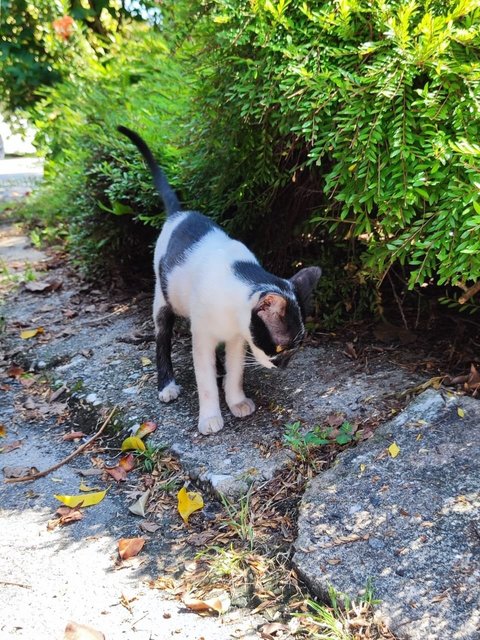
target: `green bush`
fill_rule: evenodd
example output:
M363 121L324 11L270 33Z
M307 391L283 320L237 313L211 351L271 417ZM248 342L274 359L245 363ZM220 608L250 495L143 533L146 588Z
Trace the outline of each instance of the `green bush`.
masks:
M79 64L69 79L47 91L37 110L37 120L51 155L47 170L47 186L56 193L59 218L67 221L74 251L81 259L103 261L108 251L115 262L115 251L128 258L133 237L145 241L138 232L146 222L158 225L162 218L157 197L137 152L116 134L115 127L120 122L138 130L147 139L186 204L210 214L235 235L248 242L269 267L286 276L299 264L313 262L328 266L319 291L334 320L377 306L378 296L364 283L378 284L393 265L402 265L410 287L427 283L467 286L480 279L480 144L480 81L480 11L475 0L396 1L337 0L328 3L291 0L164 0L162 38L146 26L129 30L101 64L93 57Z
M135 148L115 130L118 124L125 124L140 131L151 145L167 172L177 164L177 147L174 142L179 133L182 113L189 90L188 80L171 57L164 41L145 27L131 27L121 45L114 48L102 64L93 57L84 59L71 78L44 90L44 98L34 108L35 123L39 130L37 141L47 152L44 186L29 200L25 213L26 217L50 227L54 224L66 226L70 251L79 264L89 269L117 270L118 266L150 265L149 247L155 234L152 227L158 227L163 219L160 202L149 173Z
M307 2L296 0L218 0L213 3L190 3L190 24L194 25L183 47L201 78L191 155L185 171L191 170L191 186L231 225L254 229L255 236L270 243L262 249L278 251L273 235L292 248L292 237L304 242L306 233L358 243L364 268L379 281L396 261L407 267L409 287L431 281L441 284L463 284L480 279L480 150L479 85L480 41L480 8L471 0L404 2L369 1ZM232 223L232 205L238 216Z

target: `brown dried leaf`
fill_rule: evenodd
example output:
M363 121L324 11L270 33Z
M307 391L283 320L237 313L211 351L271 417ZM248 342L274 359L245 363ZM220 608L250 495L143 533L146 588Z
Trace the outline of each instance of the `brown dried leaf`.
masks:
M149 533L153 533L159 529L160 527L161 526L153 522L146 520L145 520L140 523L140 529L145 532Z
M134 469L136 465L135 455L132 453L125 455L119 460L119 466L123 468L126 472L128 472Z
M10 377L14 378L18 378L25 373L25 370L21 367L15 364L12 364L7 370L7 376Z
M117 465L116 467L110 468L105 467L105 471L112 477L113 477L116 482L119 482L126 481L127 477L127 473L123 467Z
M3 472L6 478L14 478L27 477L35 474L39 472L36 467L19 467L8 466L3 468Z
M83 518L83 511L78 508L72 508L66 506L57 508L56 514L60 516L59 518L53 519L48 522L47 527L48 530L52 530L58 526L64 526L80 520Z
M5 453L12 451L21 447L23 440L16 440L5 445L0 448L0 452Z
M145 538L141 537L136 538L120 539L118 543L118 549L121 560L126 560L129 558L137 556L143 547L145 543Z
M193 611L199 612L214 611L220 614L225 613L229 608L231 603L230 598L227 592L224 591L220 592L214 597L207 599L201 599L193 598L187 594L184 596L182 600L186 607Z
M86 434L80 431L73 431L67 433L63 435L62 439L63 441L67 441L76 440L85 436Z

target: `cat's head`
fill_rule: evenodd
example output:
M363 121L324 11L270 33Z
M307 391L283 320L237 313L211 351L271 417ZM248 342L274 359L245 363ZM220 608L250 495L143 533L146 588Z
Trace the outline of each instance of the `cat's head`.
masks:
M284 281L287 285L284 290L263 291L251 312L250 332L251 336L250 348L256 360L262 365L268 368L284 368L299 347L305 335L304 321L311 295L321 275L321 269L317 267L309 267L301 270L288 281Z

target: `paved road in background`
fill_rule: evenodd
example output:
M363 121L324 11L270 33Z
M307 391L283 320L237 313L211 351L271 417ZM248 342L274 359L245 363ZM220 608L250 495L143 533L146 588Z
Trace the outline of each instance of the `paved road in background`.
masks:
M43 159L35 157L8 157L0 161L0 201L6 201L17 200L25 196L41 178L43 174Z

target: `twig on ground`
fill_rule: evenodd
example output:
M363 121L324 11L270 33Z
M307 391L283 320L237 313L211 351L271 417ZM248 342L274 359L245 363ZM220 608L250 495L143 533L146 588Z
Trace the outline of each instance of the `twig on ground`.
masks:
M101 435L107 426L117 409L116 405L111 411L106 419L100 428L88 441L81 445L68 456L58 463L47 469L31 475L14 478L9 478L4 480L5 483L30 482L45 476L61 467L83 451L94 441Z
M31 586L31 585L8 581L0 580L0 585L9 586L13 586L29 589L33 588Z

